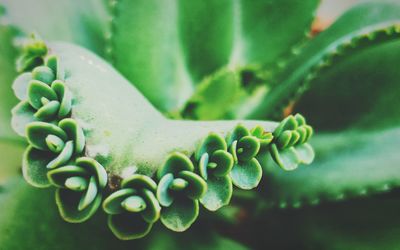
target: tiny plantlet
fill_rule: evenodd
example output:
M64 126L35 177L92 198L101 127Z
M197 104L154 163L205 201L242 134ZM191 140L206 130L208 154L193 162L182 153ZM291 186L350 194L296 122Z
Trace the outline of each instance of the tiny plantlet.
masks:
M372 0L349 9L328 27L319 28L318 23L327 19L324 15L316 16L319 0L103 0L74 1L58 0L2 0L0 7L0 249L220 249L301 249L311 247L325 249L398 249L397 236L400 230L396 217L400 204L398 189L400 185L399 161L400 131L399 65L400 61L400 4L395 0Z

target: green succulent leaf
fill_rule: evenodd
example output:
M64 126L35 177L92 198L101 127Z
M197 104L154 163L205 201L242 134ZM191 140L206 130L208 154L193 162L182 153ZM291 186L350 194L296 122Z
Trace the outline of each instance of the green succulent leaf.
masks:
M145 221L140 214L136 213L120 213L122 214L110 215L108 219L108 224L111 230L118 239L125 240L129 240L138 239L143 237L149 233L152 227L152 224Z
M251 135L259 139L260 143L260 147L267 147L272 141L274 137L272 133L270 132L265 132L264 128L263 127L258 125L251 130Z
M124 188L114 192L105 199L103 203L103 208L106 213L111 215L120 214L124 212L124 210L121 205L122 202L128 197L137 193L134 189L128 188Z
M198 199L202 197L205 193L207 189L207 183L198 175L192 172L188 171L182 171L177 175L181 178L187 181L188 185L186 189L185 188L185 193L189 198L194 199Z
M56 191L56 203L58 207L60 213L63 219L71 223L80 223L85 221L92 217L97 210L101 204L102 198L102 194L98 192L94 198L92 202L91 202L86 206L82 207L80 204L82 197L82 192L73 191L68 189L58 188Z
M23 175L26 181L33 186L41 188L49 187L50 183L47 177L47 170L46 166L49 162L53 156L50 152L41 151L29 146L26 150L23 159L22 169Z
M211 211L215 211L224 206L229 204L232 196L233 190L231 178L228 176L216 177L218 176L211 176L207 181L207 190L204 196L199 200L205 208Z
M214 152L218 150L226 150L227 148L226 142L225 142L224 138L220 136L221 135L214 133L212 133L206 137L200 145L195 153L195 157L198 162L204 153L208 153L210 155Z
M151 191L155 192L157 188L157 185L153 179L147 176L138 174L135 174L131 176L127 178L126 178L122 181L121 186L123 188L130 188L139 190L142 189L147 189Z
M180 172L185 170L188 171L193 171L194 169L193 163L191 161L188 157L181 153L175 152L170 155L162 167L158 169L157 175L160 180L165 174L169 173L176 174Z
M275 162L283 169L287 171L291 171L296 169L301 161L300 157L298 153L294 147L290 147L286 149L281 150L274 144L272 144L270 150L271 155Z
M32 80L29 82L28 89L28 99L30 104L37 110L41 108L43 104L42 100L44 98L50 101L57 100L57 95L51 87L45 83L37 80Z
M238 73L233 70L224 68L220 70L212 75L205 78L198 84L194 93L187 101L181 112L181 115L186 118L194 119L213 120L223 117L228 117L234 103L238 101L239 97L245 94L245 92L241 87L240 77ZM222 96L221 93L225 93Z
M296 152L302 164L307 164L307 165L312 163L315 157L315 154L313 148L307 143L300 145L295 147Z
M78 166L70 165L66 165L68 166L64 166L54 169L50 170L47 172L47 176L50 183L57 187L62 188L66 187L66 184L65 186L67 180L73 177L87 177L89 174L89 172L83 168Z
M30 123L38 120L34 115L35 111L27 101L23 101L18 104L12 109L12 119L11 121L12 127L17 134L21 136L26 136L26 126Z
M184 52L185 61L191 75L195 82L199 81L205 76L210 74L228 63L234 42L233 38L234 34L234 2L229 0L187 1L178 1L178 18L179 22L178 26L180 33L180 42ZM207 40L199 39L199 37L207 37Z
M240 21L238 29L238 36L235 41L236 57L230 60L236 59L239 63L245 64L250 63L263 63L265 64L273 62L278 58L291 53L291 51L298 43L304 39L309 30L314 17L314 13L317 7L319 2L315 0L311 0L295 2L290 0L278 1L264 1L260 0L254 1L249 1L243 0L235 2L236 14L240 14L240 17L236 16ZM291 17L289 18L281 18L283 17Z
M163 208L161 212L161 222L169 229L177 232L181 232L187 230L194 222L196 220L199 213L199 205L197 200L193 200L188 198L181 198L175 200L171 205L171 206Z
M252 189L258 186L262 176L262 169L260 164L257 159L253 158L252 159L246 162L239 162L234 165L230 174L233 184L239 188L249 190L247 189Z
M227 175L231 170L234 164L233 156L231 154L224 150L216 150L212 155L210 160L211 162L216 164L216 167L209 170L211 174L220 177Z
M41 150L48 150L48 147L46 141L46 137L49 135L53 135L65 140L67 137L66 133L60 128L57 126L49 123L41 122L32 122L27 125L26 130L27 139L30 144L34 147Z
M244 162L249 161L257 155L259 151L260 147L260 143L258 139L256 137L252 136L244 136L238 141L235 152L239 161Z
M154 223L160 218L160 214L161 208L159 203L154 193L148 189L144 189L143 192L143 198L145 201L147 206L145 210L140 213L143 217L143 219L149 223Z
M321 70L332 65L337 58L370 48L379 43L381 44L392 41L397 40L399 36L397 29L398 23L400 19L399 14L400 5L396 2L392 1L378 1L361 4L348 11L337 20L333 25L306 44L302 49L300 54L288 62L286 67L278 74L276 81L280 83L264 96L260 105L245 115L245 117L250 117L281 116L284 108L292 101L296 99L308 89Z
M161 205L167 207L171 205L173 203L174 199L169 188L174 179L174 178L173 174L170 173L163 176L158 185L157 192L157 198Z
M26 72L17 76L14 81L12 87L15 95L20 101L25 100L28 98L27 91L29 84L29 83L32 79L32 73L30 72Z
M57 157L50 161L46 166L48 169L52 169L62 165L68 162L71 158L73 154L73 142L71 141L67 141L63 147L62 151L57 155Z

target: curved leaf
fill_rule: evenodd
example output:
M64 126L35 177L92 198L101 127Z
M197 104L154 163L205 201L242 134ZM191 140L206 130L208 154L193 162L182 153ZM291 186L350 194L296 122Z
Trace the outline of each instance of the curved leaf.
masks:
M280 83L276 87L265 95L262 102L254 109L248 112L245 116L249 117L282 116L282 110L287 106L289 102L297 98L309 88L311 80L315 79L316 75L321 69L329 66L332 62L332 58L354 51L359 51L372 46L376 44L399 39L400 34L397 27L400 21L400 7L399 3L392 1L382 1L380 2L372 2L359 5L348 11L341 17L329 28L320 34L314 39L309 42L302 48L301 53L290 61L275 80Z
M41 151L34 148L30 146L26 150L23 159L22 169L23 175L26 181L33 186L41 188L49 187L50 183L47 177L47 170L46 166L49 162L53 155L47 152Z
M188 198L181 198L174 201L171 206L162 209L161 214L161 222L169 229L177 232L181 232L187 230L194 222L196 220L199 213L199 205L197 200L193 200Z
M123 214L110 215L108 220L108 224L113 233L121 240L129 240L138 239L143 237L149 233L152 227L152 224L145 221L140 214L136 213L121 213Z
M246 162L240 162L234 165L230 174L233 184L238 187L242 189L252 189L259 185L262 175L262 169L260 164L257 159L253 158L250 161Z
M218 177L214 176L210 176L210 177L207 181L207 191L204 196L200 200L200 201L206 209L211 211L215 211L224 206L229 204L233 191L232 182L229 176Z

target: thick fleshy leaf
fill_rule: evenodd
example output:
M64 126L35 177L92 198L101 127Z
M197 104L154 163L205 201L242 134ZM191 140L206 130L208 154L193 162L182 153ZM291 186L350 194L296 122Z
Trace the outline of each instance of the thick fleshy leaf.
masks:
M251 160L254 157L258 154L260 147L260 143L258 139L256 137L252 136L243 136L238 142L236 150L237 157L239 161L244 162Z
M301 162L301 160L297 152L294 147L287 148L282 150L278 149L276 145L272 144L270 149L270 153L275 162L283 169L287 171L295 170Z
M78 210L81 211L87 208L94 200L99 192L96 179L94 176L92 176L89 181L89 183L88 187L81 198L81 199L78 206Z
M89 173L88 171L81 167L76 166L72 165L67 165L69 166L62 166L62 167L50 170L47 172L47 176L50 182L57 187L64 188L66 180L72 177L84 177L88 179Z
M153 192L147 189L142 190L143 196L142 198L145 200L146 204L146 209L141 212L141 214L143 217L143 219L149 223L153 223L155 222L159 219L160 215L161 208L159 203L156 197Z
M83 210L79 210L78 207L82 196L81 192L72 191L68 189L58 188L56 191L56 203L58 207L60 213L63 219L71 223L80 223L85 221L89 219L97 210L101 204L102 197L102 193L97 193L97 195L93 201Z
M300 145L295 147L296 152L302 164L310 164L313 162L315 155L313 148L307 143Z
M50 101L41 107L34 115L38 120L49 121L55 118L57 114L60 107L60 103L57 101Z
M169 173L169 174L164 175L158 184L157 193L157 198L161 205L164 206L169 206L173 203L174 199L174 198L169 188L174 179L174 178L173 174Z
M272 63L280 57L289 55L293 53L291 50L303 40L310 29L311 23L314 18L314 14L319 2L318 0L295 1L288 0L274 1L266 1L260 0L252 1L242 0L235 3L237 10L236 17L240 26L236 28L240 31L235 41L232 63L239 63L243 64L254 63Z
M206 181L208 177L208 169L209 159L209 155L208 153L204 153L201 157L198 164L199 172L202 178L204 178Z
M45 59L45 65L50 68L51 68L54 73L55 71L56 77L56 82L60 80L64 80L65 74L64 68L63 67L58 56L53 54L49 54ZM52 86L54 83L53 81Z
M251 131L251 135L252 135L259 139L261 148L262 147L265 147L269 145L272 141L274 137L272 133L270 132L265 132L264 128L263 127L258 125L259 126L254 127Z
M175 152L170 155L162 167L157 171L157 175L160 180L165 174L169 173L176 174L180 172L185 170L189 171L193 171L194 169L193 163L191 161L187 156L181 153Z
M55 72L50 68L46 66L38 66L32 70L32 78L41 82L43 82L49 85L56 79Z
M37 118L33 114L37 111L31 107L28 101L24 101L16 105L12 110L12 119L11 121L12 127L16 133L17 133L21 136L26 136L26 125L34 121L37 121Z
M124 212L126 211L122 208L121 203L129 196L137 194L137 193L134 189L128 188L124 188L110 194L104 201L102 206L103 206L104 211L108 214L114 215L115 214L119 214Z
M182 232L188 229L194 222L196 220L199 213L199 205L197 200L193 200L188 198L181 197L180 199L176 199L171 206L162 209L161 214L161 221L165 226L171 230L178 232Z
M230 145L235 141L237 141L243 137L246 136L250 135L250 133L248 129L244 126L241 124L240 124L236 126L230 135L228 135L227 140L227 144Z
M397 39L399 34L396 28L400 19L399 12L400 6L398 2L394 1L376 1L359 5L348 11L343 15L332 25L327 29L309 42L303 47L300 54L290 60L285 68L279 74L276 80L279 84L262 98L262 103L244 116L253 118L269 116L282 116L282 111L290 102L295 100L311 86L318 77L320 71L327 68L331 65L335 65L337 59L362 51L369 48L373 48L377 44L381 44L392 41ZM371 100L370 96L366 95L364 101ZM358 75L357 81L361 81L360 75ZM348 97L350 102L355 99ZM360 108L364 107L360 102ZM372 72L379 72L376 69ZM351 111L348 116L351 118ZM325 102L327 99L321 99Z
M69 142L65 143L63 150L58 154L56 158L49 162L46 167L49 169L52 169L62 165L68 162L71 158L73 154L73 142L71 141L67 141Z
M37 80L31 80L29 83L27 91L28 91L28 99L30 104L36 109L40 109L43 105L42 98L45 98L50 101L56 100L58 99L57 95L51 87L45 83Z
M28 96L27 93L27 91L30 80L32 80L32 75L30 72L26 72L17 76L17 77L14 81L12 86L15 96L20 100L26 100Z
M83 131L74 119L68 118L64 119L59 122L59 127L63 130L64 130L67 135L68 138L74 142L74 150L75 154L79 154L83 151L85 144L85 137Z
M34 147L38 149L44 150L48 150L48 147L46 141L46 137L49 135L54 135L64 140L68 137L66 134L62 129L55 125L49 123L41 122L32 122L27 125L26 130L27 138L30 144Z
M211 211L215 211L222 207L229 204L232 194L233 189L231 180L229 176L218 177L214 176L210 176L210 177L207 181L207 191L203 197L200 200L204 207Z
M159 109L163 111L176 109L190 93L192 88L192 82L185 66L184 61L184 53L179 41L179 30L177 25L179 20L178 5L177 1L162 2L155 0L139 0L135 1L121 1L116 6L118 15L115 15L114 20L115 30L110 34L111 46L110 56L112 57L115 67L131 82ZM163 95L158 93L162 89ZM149 27L144 30L143 27Z
M249 190L247 189L252 189L258 186L262 176L262 169L260 164L257 159L254 158L247 162L240 162L234 165L230 174L233 184L239 188Z
M229 153L227 151L221 150L217 150L219 151L214 152L212 156L210 161L214 163L216 163L216 167L208 170L213 174L211 175L219 176L221 177L227 175L231 170L233 166L234 162L233 156Z
M22 169L23 175L26 181L33 186L41 188L49 187L50 183L47 177L47 170L46 166L50 160L54 155L48 152L37 150L30 146L26 150L23 159Z
M131 176L127 178L126 178L122 181L121 186L123 188L130 188L138 190L145 189L155 192L157 188L157 185L153 179L147 176L138 174L135 174Z
M116 237L122 240L132 240L141 238L148 234L152 228L152 224L145 221L140 214L136 213L121 213L123 214L111 215L109 216L108 223L109 227Z
M72 107L72 95L65 85L65 83L59 80L57 80L52 83L51 88L55 91L57 95L59 100L61 101L60 106L58 113L58 118L63 118L68 115L71 111Z
M96 177L96 180L98 185L100 189L102 189L106 186L108 179L107 173L103 166L95 160L91 158L87 157L81 157L77 159L76 160L76 164L89 172Z
M276 129L274 130L273 135L274 137L278 137L284 132L288 130L292 130L296 129L298 125L296 120L293 115L289 115L289 116L282 120Z
M199 161L202 156L204 153L208 153L210 155L214 152L218 150L226 150L227 148L226 142L225 142L224 138L220 136L221 135L215 133L211 133L203 140L196 152L195 155L196 160Z
M192 172L188 171L181 171L178 175L178 177L182 178L188 182L188 186L185 189L185 193L189 198L194 199L198 199L204 195L207 189L207 183L198 175Z
M180 0L178 8L179 14L179 28L181 41L181 45L185 52L185 60L192 77L196 82L200 81L203 77L212 73L228 63L234 42L234 17L234 2L230 0L184 1L186 0ZM201 37L207 37L207 39L198 39Z
M241 96L247 93L242 89L239 74L233 70L224 68L212 75L207 77L198 84L194 93L186 102L181 112L181 113L184 118L198 120L213 120L228 117L233 105L236 103L240 96Z

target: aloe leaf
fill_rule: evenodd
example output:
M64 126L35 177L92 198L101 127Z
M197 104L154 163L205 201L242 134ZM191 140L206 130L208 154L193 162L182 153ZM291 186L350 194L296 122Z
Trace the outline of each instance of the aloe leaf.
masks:
M232 182L229 176L224 176L220 177L214 176L210 176L207 180L207 190L204 196L200 200L200 201L204 207L211 211L215 211L223 206L228 205L231 199L232 193L233 191Z
M231 63L235 64L239 63L243 64L256 63L261 63L265 64L273 62L279 57L284 56L291 53L292 48L304 39L310 28L318 3L316 0L299 1L283 0L285 1L271 0L267 1L263 0L250 1L243 0L239 1L235 1L234 8L235 20L236 24L235 29L236 34L234 49L231 60Z
M161 212L161 222L169 229L177 232L181 232L187 230L196 220L199 213L199 205L197 200L193 200L188 198L181 198L174 201L171 206L163 208Z
M104 34L107 27L107 13L105 1L101 1L91 0L87 1L71 2L59 0L39 0L34 2L27 0L7 0L2 1L7 13L9 22L17 26L28 34L32 32L37 32L46 40L58 40L74 42L92 50L101 55L104 54L105 38Z
M329 28L307 43L302 49L300 54L289 61L287 65L278 75L275 80L279 84L272 90L266 94L258 106L243 116L247 117L281 116L283 110L289 103L297 98L309 88L320 70L329 66L334 58L342 56L350 55L356 51L360 51L375 45L398 39L399 37L398 25L400 21L400 5L395 2L381 1L383 2L372 2L359 5L348 11L342 16Z
M163 111L176 109L191 92L192 82L184 62L184 53L179 41L178 18L178 6L177 1L171 1L139 0L137 1L120 1L115 6L115 15L113 19L114 28L111 32L112 49L111 54L115 67L126 77L158 108Z
M230 0L184 1L186 0L178 0L179 5L178 7L179 15L178 22L180 37L180 41L184 54L185 61L188 69L195 83L199 82L206 76L217 70L228 63L234 41L234 1Z
M366 51L352 54L351 57L345 57L340 60L334 65L323 70L319 78L314 80L312 87L297 103L294 108L297 111L301 112L305 111L308 121L320 130L340 130L356 126L363 129L377 129L397 126L400 122L400 112L397 107L400 105L399 96L400 84L399 86L400 73L396 65L400 62L400 40L378 45ZM351 91L351 95L347 94ZM351 105L351 109L347 108Z

